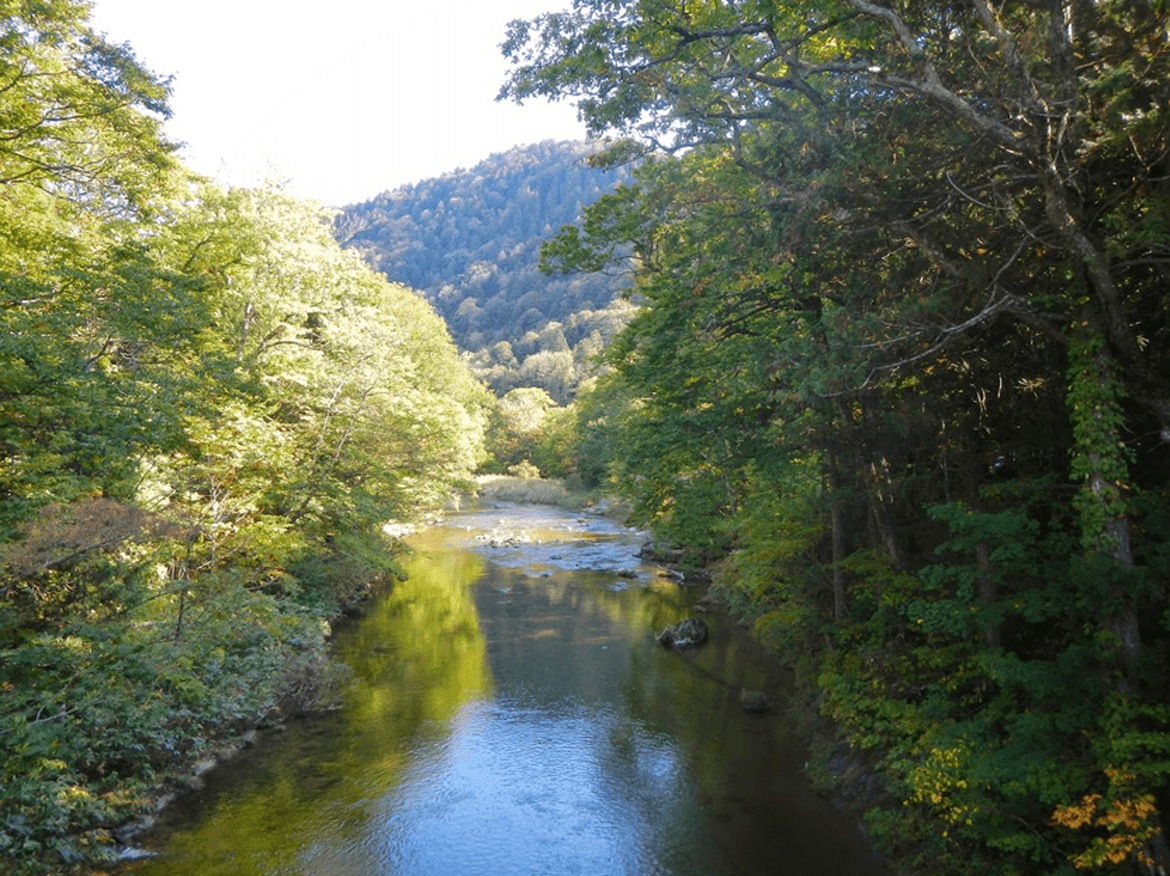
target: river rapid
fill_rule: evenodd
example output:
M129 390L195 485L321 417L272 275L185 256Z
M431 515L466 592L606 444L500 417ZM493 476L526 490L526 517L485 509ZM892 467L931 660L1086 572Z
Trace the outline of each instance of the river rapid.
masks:
M640 536L604 518L544 506L503 505L456 514L413 537L408 579L371 601L365 616L337 631L335 655L352 669L342 710L301 720L208 775L205 788L172 806L150 844L159 856L132 867L136 876L451 876L534 876L540 874L727 876L868 876L882 872L853 821L813 793L800 771L806 753L783 712L788 680L744 632L717 612L706 614L710 643L683 655L655 644L654 633L692 613L701 594L637 557ZM740 689L762 690L779 707L759 716L741 708Z

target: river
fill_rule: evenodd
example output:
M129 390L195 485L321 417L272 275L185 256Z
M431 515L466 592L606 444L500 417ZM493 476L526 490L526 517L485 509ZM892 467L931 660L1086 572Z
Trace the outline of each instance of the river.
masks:
M373 600L363 618L338 629L335 654L353 670L342 710L299 721L207 776L206 788L173 805L151 842L160 856L134 867L135 876L451 876L532 876L546 874L865 876L882 873L852 821L814 793L800 772L805 753L781 707L759 716L741 709L740 688L758 689L782 706L787 679L740 629L716 612L708 614L710 643L684 655L658 646L653 633L691 613L700 593L636 558L640 537L600 516L575 514L546 506L511 505L459 513L413 537L408 579Z

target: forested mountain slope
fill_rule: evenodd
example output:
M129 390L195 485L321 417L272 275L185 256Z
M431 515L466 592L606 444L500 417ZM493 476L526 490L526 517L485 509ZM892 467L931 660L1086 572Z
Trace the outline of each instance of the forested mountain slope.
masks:
M336 224L337 237L390 279L419 291L445 319L457 344L501 396L514 386L540 386L563 403L588 369L588 358L628 320L631 308L618 294L629 283L620 275L594 274L548 277L538 271L540 244L563 226L580 221L582 209L628 179L625 169L598 170L586 160L596 148L588 143L548 141L491 156L477 166L397 189L345 209Z

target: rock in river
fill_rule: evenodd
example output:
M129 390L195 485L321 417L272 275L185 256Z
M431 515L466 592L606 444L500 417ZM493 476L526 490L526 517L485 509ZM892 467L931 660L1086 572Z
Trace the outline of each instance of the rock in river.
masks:
M761 714L767 712L770 708L771 704L767 696L763 692L743 689L740 694L740 698L742 707L745 712Z
M703 619L695 617L688 617L671 627L666 628L655 638L663 647L680 649L690 647L696 647L704 643L708 636L708 628L706 623Z

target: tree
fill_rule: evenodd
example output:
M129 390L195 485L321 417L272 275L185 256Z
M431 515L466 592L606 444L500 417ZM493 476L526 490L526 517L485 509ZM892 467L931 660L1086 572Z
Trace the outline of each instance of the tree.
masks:
M1165 327L1149 294L1153 265L1163 265L1164 238L1147 223L1170 132L1156 107L1164 103L1165 30L1143 4L1084 9L934 5L910 11L854 0L840 5L685 5L651 2L626 4L578 3L572 11L514 23L504 50L517 66L501 96L575 95L593 133L635 134L652 146L673 149L709 146L759 178L747 203L806 217L777 227L787 248L804 244L809 222L836 229L835 249L885 265L877 295L856 287L856 272L844 265L845 295L823 292L832 282L822 272L815 295L848 309L835 312L837 321L852 321L853 348L868 351L861 379L845 370L836 391L861 391L884 377L937 360L965 338L1007 315L1067 346L1073 324L1088 326L1106 339L1097 356L1118 361L1125 389L1146 409L1145 421L1165 433L1170 389L1161 353L1137 342L1136 324L1159 335ZM1132 658L1136 616L1130 608L1114 627ZM1115 507L1109 523L1115 545L1127 541L1125 515ZM1105 361L1098 369L1069 372L1104 387L1111 367ZM723 309L751 310L756 299L724 295ZM1084 459L1102 459L1107 443L1088 451ZM876 489L882 489L880 466L869 465ZM593 243L612 248L612 235L594 235ZM1103 472L1084 472L1089 482L1103 483ZM657 191L640 200L653 209Z
M540 449L542 437L550 423L551 417L558 405L545 390L535 386L513 388L497 402L492 420L489 445L496 465L512 468L526 462L545 471L547 466Z
M332 216L321 208L272 190L223 192L210 187L171 221L165 247L168 269L205 280L204 292L216 315L203 329L201 355L232 364L220 387L225 398L246 398L250 421L268 437L251 439L270 472L260 505L298 525L362 530L439 501L477 466L486 397L459 360L444 327L428 306L409 291L389 284L364 265L355 253L342 250L328 233Z
M0 370L4 374L0 400L0 533L11 538L12 527L45 503L104 492L124 498L134 475L126 463L142 447L170 440L165 408L154 403L161 389L157 372L139 360L138 341L149 332L165 331L165 304L177 305L176 297L161 301L141 244L142 224L151 222L160 195L170 190L174 148L162 139L159 126L166 113L167 85L139 66L128 49L108 44L85 26L86 5L59 0L50 3L8 2L0 13L0 285Z
M73 206L110 214L139 207L157 184L158 176L171 170L173 148L161 138L161 121L168 116L169 83L141 68L128 47L110 44L87 27L88 5L74 0L49 0L45 2L11 1L0 12L0 131L0 181L7 185L35 188Z
M522 100L532 95L575 96L591 132L633 134L654 146L675 149L706 143L726 144L734 156L776 182L784 180L784 159L799 149L832 153L853 143L883 146L854 194L871 198L866 217L896 231L947 275L961 264L983 302L974 313L914 335L928 349L1005 311L1060 331L1072 321L1080 298L1068 289L1064 311L1056 314L1012 280L1029 244L1041 246L1049 262L1063 263L1083 278L1132 394L1165 424L1170 421L1169 390L1158 354L1143 351L1133 326L1150 307L1143 291L1153 266L1165 264L1158 228L1162 211L1139 208L1158 187L1168 123L1156 109L1165 104L1166 33L1155 9L1144 2L1096 7L1037 7L1022 3L998 10L983 1L962 8L936 3L907 13L862 0L835 4L679 4L671 2L577 3L572 11L513 23L503 50L516 66L500 96ZM912 197L896 196L878 178L907 146L934 164ZM984 256L936 238L939 218L976 213L983 209ZM771 155L749 147L767 134L794 147ZM791 195L817 196L798 176ZM946 131L942 138L923 137L924 129ZM971 147L983 158L971 163Z

